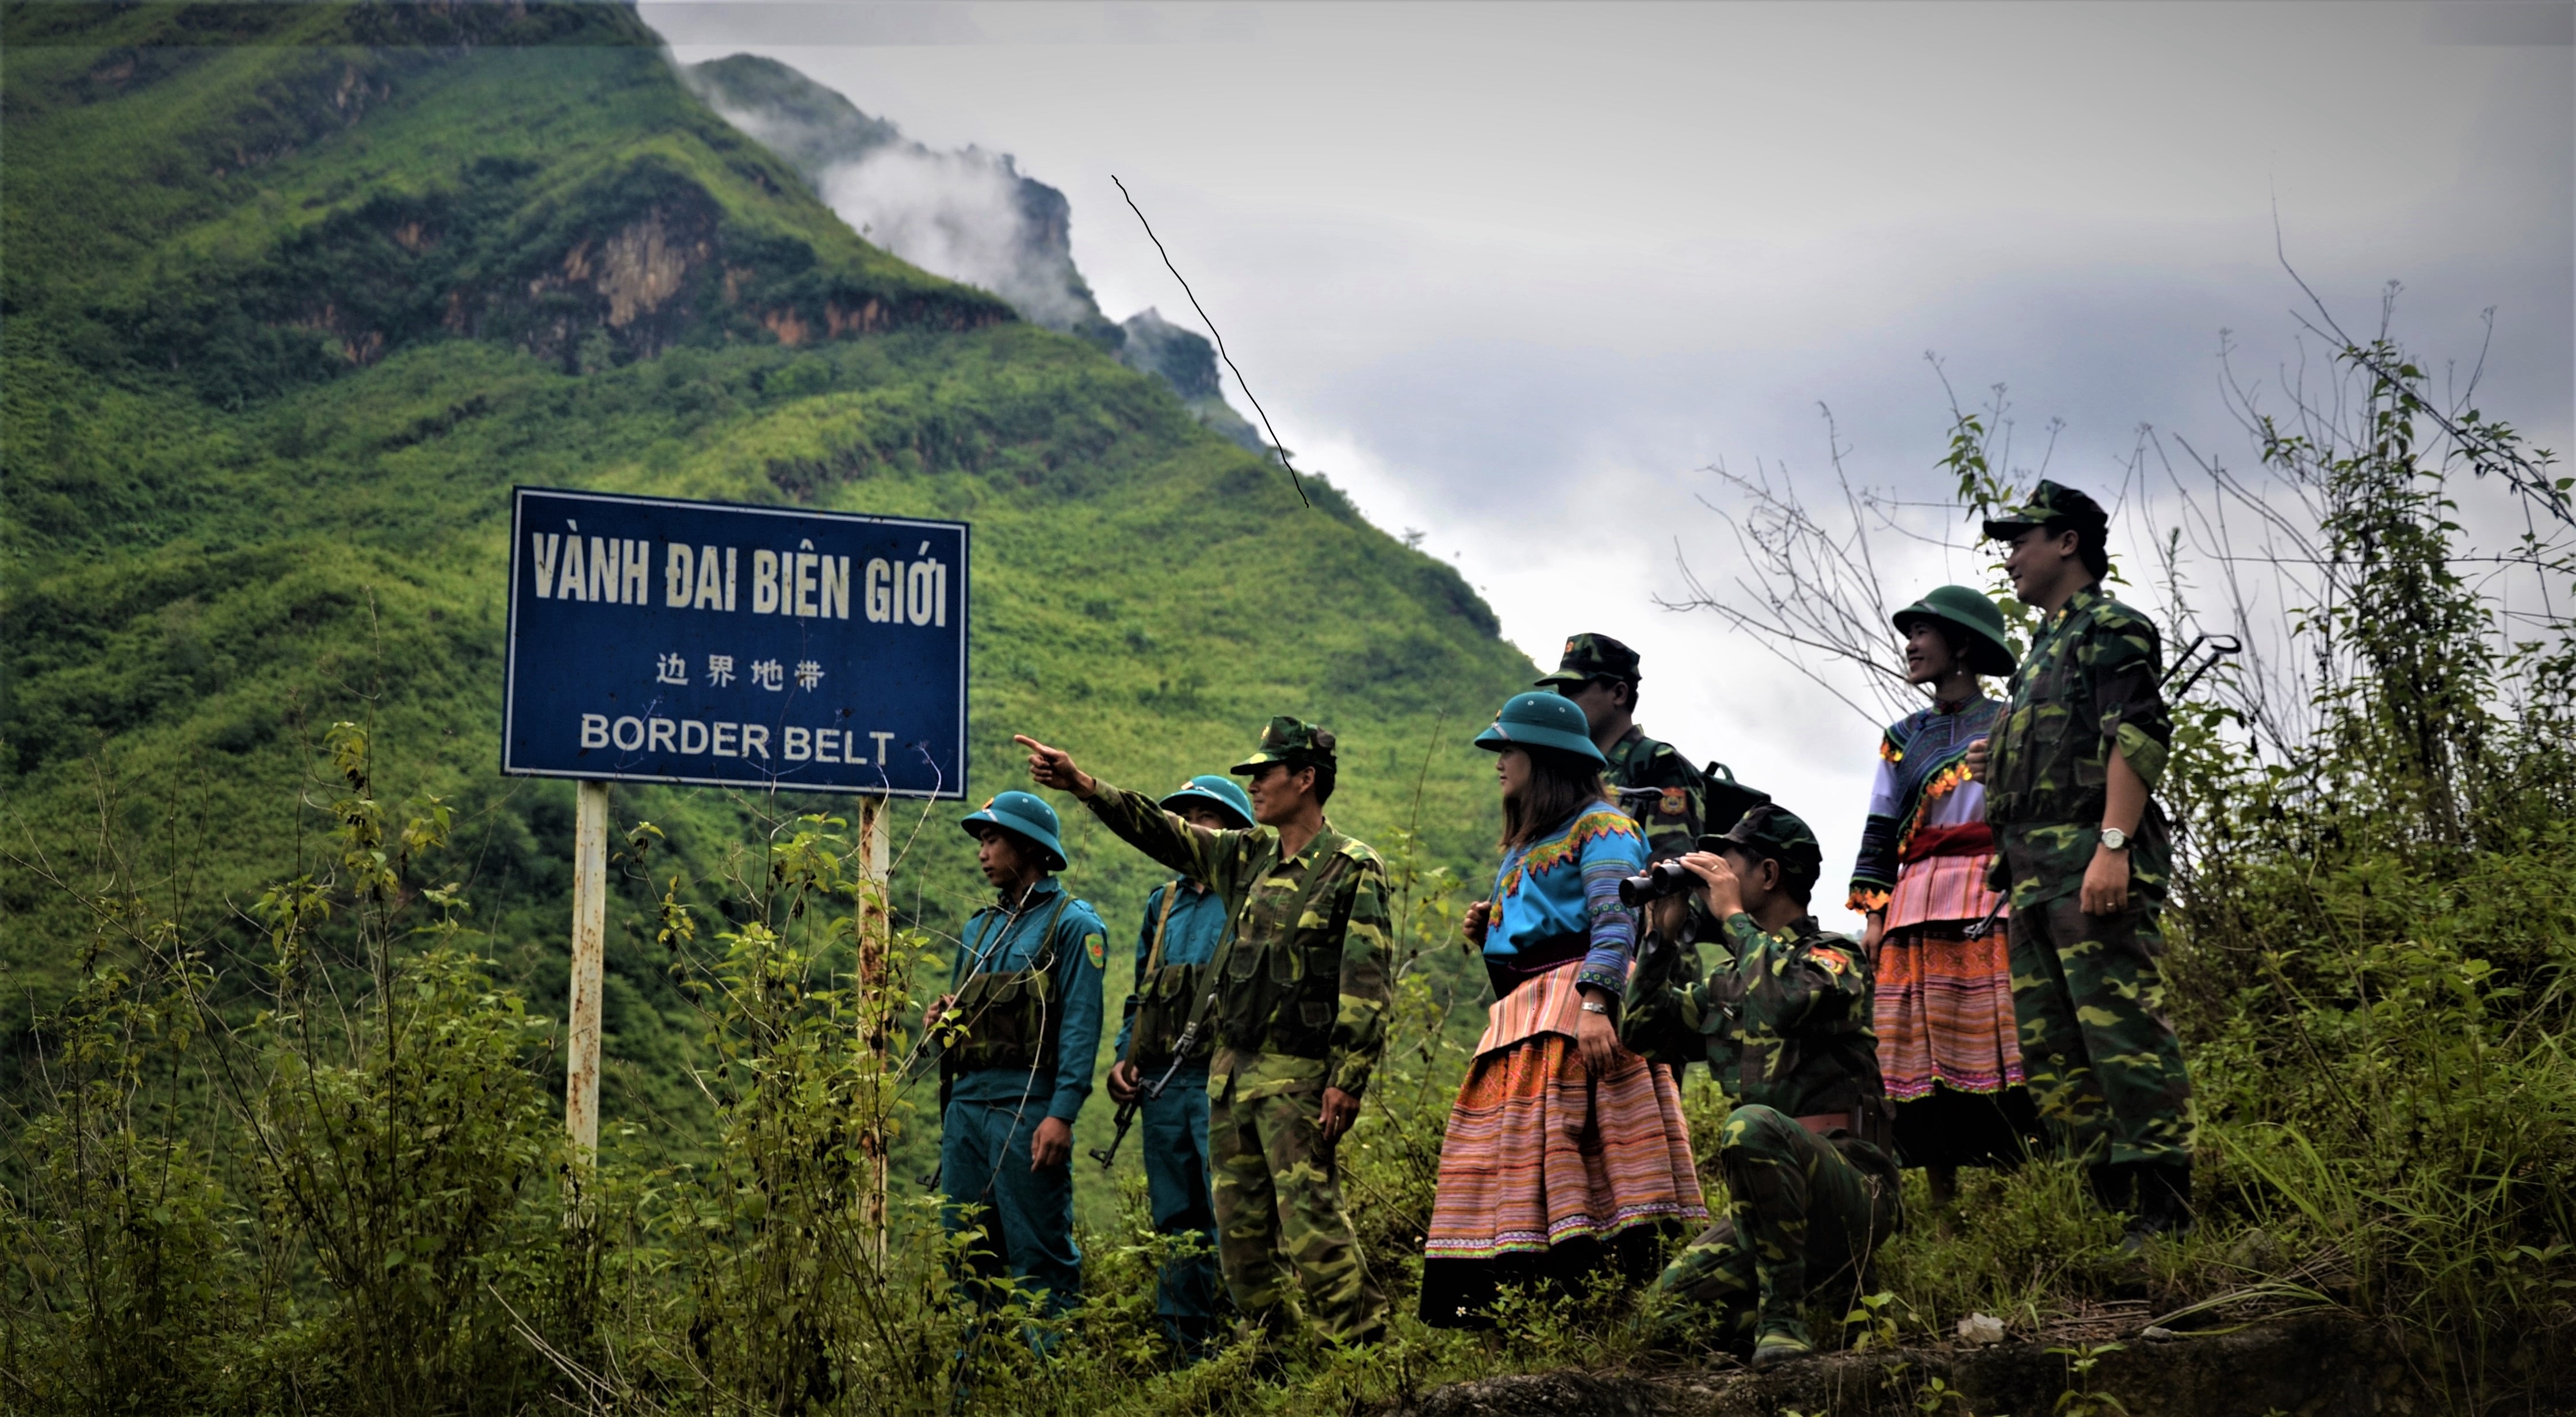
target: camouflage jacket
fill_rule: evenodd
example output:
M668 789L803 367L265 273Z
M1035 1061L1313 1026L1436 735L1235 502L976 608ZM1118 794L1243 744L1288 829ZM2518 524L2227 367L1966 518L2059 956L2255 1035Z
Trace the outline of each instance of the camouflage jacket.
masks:
M2106 596L2098 582L2079 590L2041 630L2010 682L2010 700L1993 735L1987 780L1987 814L2001 849L1996 870L2007 875L2014 909L2037 906L2075 892L2096 850L2107 799L2108 762L2114 752L2126 760L2151 793L2162 777L2173 729L2161 692L2160 636L2154 625L2138 612ZM2165 886L2169 855L2163 816L2151 798L2130 852L2133 885L2153 901Z
M1278 834L1268 827L1221 831L1192 826L1143 795L1102 784L1087 805L1111 831L1158 861L1205 885L1223 899L1234 922L1234 941L1220 950L1221 979L1216 1005L1207 1011L1218 1049L1211 1063L1211 1090L1219 1096L1233 1083L1237 1099L1329 1085L1355 1095L1363 1092L1382 1048L1390 992L1386 969L1389 922L1382 861L1369 846L1326 828L1296 856L1281 861Z
M1703 982L1679 984L1639 977L1621 1026L1622 1041L1632 1050L1666 1064L1705 1061L1733 1105L1764 1105L1794 1117L1876 1108L1883 1094L1872 1025L1872 977L1867 959L1849 939L1823 931L1812 917L1801 917L1774 934L1765 932L1741 911L1721 923L1718 942L1728 954Z
M1622 806L1645 833L1650 854L1660 860L1694 851L1704 822L1705 788L1701 775L1673 746L1648 737L1634 724L1605 754L1609 764L1605 777L1614 789L1659 789L1652 800L1622 791Z

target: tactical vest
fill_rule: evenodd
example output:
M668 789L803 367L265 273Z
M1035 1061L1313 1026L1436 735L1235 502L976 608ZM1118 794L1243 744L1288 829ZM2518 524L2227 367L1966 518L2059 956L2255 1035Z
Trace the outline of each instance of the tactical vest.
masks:
M1315 944L1301 944L1299 925L1323 889L1341 879L1331 868L1336 859L1348 862L1347 871L1363 869L1366 847L1336 833L1330 850L1320 853L1296 901L1283 936L1256 950L1243 950L1243 927L1261 881L1281 864L1275 842L1255 873L1229 929L1233 947L1219 953L1224 970L1217 1007L1219 1037L1231 1048L1251 1047L1288 1056L1319 1059L1327 1056L1339 1009L1342 944L1354 893L1341 899Z
M1042 956L1032 967L1007 973L979 970L960 988L952 1014L965 1021L966 1037L943 1053L943 1064L953 1073L1009 1068L1051 1078L1057 1066L1062 1007L1052 975L1057 959L1053 932L1071 896L1060 889L1058 899L1041 928ZM987 927L969 947L969 959L979 959L993 919L1009 919L1000 912L986 916Z
M1183 885L1177 880L1165 886L1163 905L1145 964L1139 971L1134 989L1135 1011L1130 1025L1128 1061L1150 1070L1169 1065L1213 960L1224 957L1226 939L1232 938L1232 918L1210 961L1197 964L1166 963L1164 957L1168 924ZM1205 1062L1215 1050L1212 1033L1204 1029L1184 1061Z

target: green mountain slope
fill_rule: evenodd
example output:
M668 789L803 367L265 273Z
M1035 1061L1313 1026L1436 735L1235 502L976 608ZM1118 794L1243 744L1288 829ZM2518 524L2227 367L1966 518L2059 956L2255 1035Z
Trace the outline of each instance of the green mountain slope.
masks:
M1335 819L1364 837L1405 825L1427 760L1422 830L1433 860L1474 875L1496 828L1487 763L1467 731L1533 672L1456 573L1369 527L1326 485L1303 510L1279 472L1199 426L1169 390L1082 340L1022 324L995 298L918 272L860 241L780 162L691 97L631 13L617 6L43 7L0 10L8 162L0 171L8 583L0 780L8 842L0 885L11 1048L68 984L94 923L46 878L119 881L256 959L259 933L241 913L265 881L301 870L322 794L305 792L320 731L339 718L376 724L387 793L437 792L456 807L456 844L432 869L456 881L539 1012L561 1008L571 789L496 776L508 488L525 482L967 518L975 529L974 791L1018 783L1010 732L1050 734L1114 780L1156 785L1227 762L1272 711L1334 723L1349 751ZM653 896L632 878L611 910L608 1113L685 1129L695 1025L640 921ZM899 826L897 890L908 918L942 931L981 895L950 803ZM619 790L618 819L651 818L700 877L751 842L762 803L697 789ZM1155 874L1076 814L1074 886L1129 931Z

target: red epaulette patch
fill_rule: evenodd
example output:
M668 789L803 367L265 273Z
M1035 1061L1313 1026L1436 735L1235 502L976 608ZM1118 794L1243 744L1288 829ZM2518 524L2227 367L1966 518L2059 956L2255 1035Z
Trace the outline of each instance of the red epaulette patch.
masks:
M1819 946L1810 949L1810 957L1830 971L1838 975L1852 968L1852 961L1846 953L1830 947Z

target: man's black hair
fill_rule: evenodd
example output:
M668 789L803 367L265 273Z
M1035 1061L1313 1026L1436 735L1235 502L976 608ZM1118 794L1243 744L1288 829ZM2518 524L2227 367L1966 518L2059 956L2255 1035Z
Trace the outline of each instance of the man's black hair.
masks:
M1633 710L1637 702L1641 677L1624 676L1605 674L1595 674L1586 683L1595 684L1625 686L1628 690L1628 707Z
M2097 581L2107 575L2109 568L2107 548L2107 525L2086 519L2053 518L2042 525L2042 534L2052 538L2072 530L2078 537L2077 554L2091 577Z
M1748 844L1733 842L1724 844L1726 850L1739 853L1753 861L1769 861L1777 864L1780 871L1780 889L1804 906L1811 902L1813 890L1821 876L1821 868L1802 872L1797 865L1781 857L1770 854Z
M1319 807L1328 803L1336 785L1337 771L1336 766L1325 764L1311 764L1315 775L1312 786L1313 795Z

